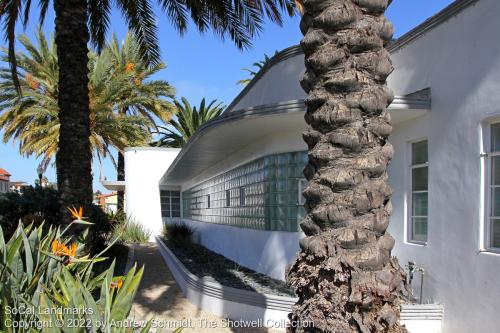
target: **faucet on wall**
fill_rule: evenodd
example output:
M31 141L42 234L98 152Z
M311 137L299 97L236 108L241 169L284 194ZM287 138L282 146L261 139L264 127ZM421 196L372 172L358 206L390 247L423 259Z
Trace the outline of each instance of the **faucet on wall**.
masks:
M420 284L419 303L422 304L423 302L423 292L424 278L425 272L424 268L419 266L413 261L409 261L406 267L408 270L408 284L410 288L408 294L408 302L411 302L413 293L412 283L416 273L420 273Z

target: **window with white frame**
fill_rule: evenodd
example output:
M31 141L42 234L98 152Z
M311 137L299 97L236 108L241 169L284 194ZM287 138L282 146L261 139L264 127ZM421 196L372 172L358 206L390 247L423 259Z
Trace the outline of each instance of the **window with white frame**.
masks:
M240 207L241 206L245 206L246 204L246 192L244 187L240 187L239 192Z
M302 205L301 206L305 205L305 201L306 201L304 196L303 193L308 185L308 181L307 180L302 178L298 180L298 205Z
M162 217L171 218L178 218L181 216L180 213L181 206L180 201L180 191L174 191L160 190L160 194L161 210Z
M494 123L489 125L489 147L487 157L488 161L487 165L488 175L487 179L488 183L489 200L488 201L487 224L485 229L486 233L486 244L488 248L500 249L500 123Z
M429 171L428 150L428 140L423 140L411 143L410 187L411 189L411 196L409 199L409 216L408 220L409 226L408 231L408 240L411 242L423 243L427 242L428 232L428 175Z

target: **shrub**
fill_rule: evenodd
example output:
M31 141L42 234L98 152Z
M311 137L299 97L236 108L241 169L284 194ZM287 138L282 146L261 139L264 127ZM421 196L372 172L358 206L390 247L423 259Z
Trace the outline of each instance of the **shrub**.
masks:
M126 243L145 243L149 241L151 235L151 231L147 229L142 225L138 223L134 220L130 218L125 218L117 223L113 223L113 227L114 229L113 234L122 241Z
M30 225L39 226L43 223L47 229L50 226L56 227L60 226L60 207L57 189L38 187L24 187L20 193L15 192L11 192L4 194L0 194L0 223L5 238L10 238L16 229L17 225L21 221L24 226ZM109 221L107 216L99 206L93 205L88 214L88 218L95 223L90 230L92 242L92 249L94 253L101 252L109 242L112 234L113 228Z
M21 190L21 193L11 192L0 195L0 223L5 237L10 238L20 220L26 225L33 223L38 227L44 220L46 225L58 226L61 220L59 215L60 210L60 206L58 202L58 192L52 188L32 187L26 187Z
M192 237L195 232L195 230L188 225L184 223L171 223L165 225L163 235L166 239L172 242L177 245L186 246L192 242Z
M35 331L54 332L85 331L86 324L93 328L93 332L108 332L115 331L111 323L118 323L127 319L143 273L143 268L137 270L135 265L125 277L113 276L114 263L104 272L96 276L92 275L94 264L103 260L102 253L92 256L85 252L84 244L65 236L66 232L76 224L89 224L80 220L76 220L65 229L50 227L45 234L42 226L36 227L32 225L24 228L20 223L8 243L5 242L3 234L0 229L0 294L0 331L5 332L33 332L33 325L43 325L35 327ZM30 323L31 327L21 327L16 330L9 326L14 323ZM80 327L74 328L75 323L80 323ZM11 311L22 308L26 311ZM141 331L147 332L148 326Z

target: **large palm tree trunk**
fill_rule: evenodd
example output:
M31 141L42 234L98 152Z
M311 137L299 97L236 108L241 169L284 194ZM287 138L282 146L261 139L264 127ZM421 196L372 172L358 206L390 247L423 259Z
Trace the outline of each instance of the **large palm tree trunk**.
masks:
M307 215L300 225L307 236L300 242L301 252L287 274L288 283L296 289L299 299L291 315L292 326L288 332L400 332L404 330L399 324L399 293L405 281L405 276L396 259L390 258L394 240L387 231L391 210L390 198L392 191L387 182L386 168L393 155L393 149L387 139L392 129L386 108L394 98L386 85L386 79L393 69L385 44L390 41L393 31L392 25L385 19L384 12L391 0L303 0L305 11L300 27L305 36L301 43L306 57L306 72L301 84L308 94L306 120L309 126L303 137L309 148L309 162L304 172L310 183L305 191Z
M124 181L125 179L125 165L124 154L120 151L118 151L117 172L117 180L120 181ZM124 191L117 191L117 211L124 211L125 195Z
M87 0L54 0L55 17L55 40L57 47L59 70L58 100L60 127L59 148L56 160L58 184L61 202L64 211L66 206L82 206L86 208L90 207L92 199L91 151L89 138L90 134L88 78L88 47L89 35L87 27L88 16L87 9Z

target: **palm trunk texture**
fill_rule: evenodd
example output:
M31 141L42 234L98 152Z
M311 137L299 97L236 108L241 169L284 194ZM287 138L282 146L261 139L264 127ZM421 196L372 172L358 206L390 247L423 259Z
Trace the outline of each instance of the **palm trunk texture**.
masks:
M58 187L60 192L60 199L65 220L69 219L66 208L72 206L85 208L88 213L92 202L92 196L91 151L89 138L90 134L89 105L88 76L88 47L89 35L87 26L88 18L87 9L88 5L86 0L54 0L55 16L55 40L57 47L59 70L58 101L60 126L59 147L56 159Z
M393 155L393 149L387 138L392 130L389 113L385 110L394 98L386 83L386 79L393 69L389 54L384 46L392 39L393 27L383 15L391 0L303 0L304 12L300 27L304 35L301 44L305 54L306 72L301 82L303 88L308 94L306 120L309 129L303 135L309 149L309 162L303 173L310 182L305 192L307 215L300 225L306 236L300 243L301 250L296 261L287 271L287 281L296 291L299 298L290 317L292 323L287 332L335 332L339 333L406 332L399 324L400 306L400 293L405 286L405 274L395 258L390 258L394 240L387 231L391 210L390 198L392 191L388 184L386 168Z
M120 181L124 181L125 179L125 167L124 154L120 151L118 151L117 173L117 180ZM124 206L125 199L124 196L125 196L124 191L117 191L117 211L119 211L123 212L125 207Z

